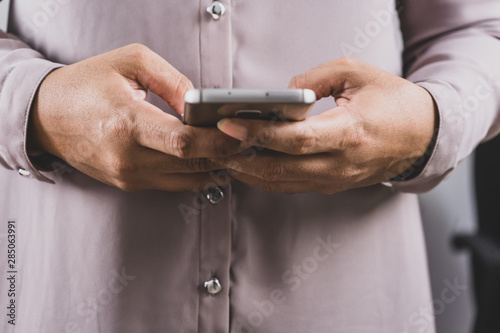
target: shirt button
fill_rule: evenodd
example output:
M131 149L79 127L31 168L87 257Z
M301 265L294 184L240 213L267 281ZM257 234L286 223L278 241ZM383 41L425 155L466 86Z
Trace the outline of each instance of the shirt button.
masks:
M211 5L207 7L207 12L211 14L213 19L216 20L218 20L225 12L225 8L223 4L218 1L214 1Z
M30 172L22 168L19 168L18 172L20 173L18 174L24 177L29 177L31 175Z
M205 282L204 285L205 288L209 294L213 296L220 292L222 289L222 287L218 279L214 277L210 280Z
M224 197L224 194L222 190L218 187L217 187L212 190L206 195L208 200L214 205L216 205L222 201Z

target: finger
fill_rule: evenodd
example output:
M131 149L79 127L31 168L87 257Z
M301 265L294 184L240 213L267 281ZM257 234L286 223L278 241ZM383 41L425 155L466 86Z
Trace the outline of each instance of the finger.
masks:
M140 145L157 150L166 154L184 158L224 157L237 153L240 143L236 140L229 137L215 128L196 127L185 125L177 118L164 112L145 101L142 101L137 104L138 111L135 118L132 132L134 138Z
M171 191L202 191L219 186L225 185L231 182L230 177L220 178L211 176L210 174L204 173L195 173L193 174L172 174L150 179L150 187L160 190Z
M328 154L324 154L296 156L270 151L262 151L251 157L244 155L236 155L220 159L212 159L213 161L222 165L229 169L233 170L238 174L240 173L250 175L266 181L300 181L323 180L336 174L335 161L333 156Z
M182 159L178 157L169 155L149 148L143 148L134 158L133 164L136 171L142 173L153 174L157 174L190 173L207 173L213 171L218 171L226 167L207 158Z
M244 147L258 146L285 153L295 155L315 154L337 150L343 150L347 148L356 146L359 139L359 126L356 120L352 116L352 114L342 107L338 107L316 116L312 116L303 121L295 122L281 122L277 121L273 122L263 120L230 118L226 118L218 122L217 127L224 133L238 140L241 140Z
M368 74L382 71L375 67L353 58L344 57L320 65L304 73L295 76L289 83L289 88L294 89L312 89L316 94L317 99L332 96L339 97L347 91L359 89L366 85L370 80L373 75Z
M276 181L274 182L266 181L254 176L243 174L237 174L232 177L237 180L252 186L259 188L264 191L268 192L289 193L289 194L296 193L302 193L314 191L318 191L318 184L313 182L307 181Z
M187 91L194 88L191 81L160 56L145 46L140 44L132 44L121 49L125 54L125 61L118 64L118 69L122 75L130 79L139 81L142 86L147 89L158 95L170 105L177 113L182 114L184 107L184 96Z
M132 181L125 184L118 184L119 188L129 191L134 191L148 189L153 189L173 192L188 191L203 191L213 187L226 185L231 181L229 177L225 178L215 178L206 173L194 173L190 174L177 174L155 175L149 175L147 176L143 174Z
M108 164L109 168L97 170L91 166L86 173L110 185L129 191L148 189L181 190L179 189L190 190L199 187L201 180L204 180L204 184L208 184L212 187L226 184L230 182L231 178L228 172L220 165L207 159L182 159L172 156L147 148L139 147L126 157L112 161ZM104 173L106 176L102 177Z
M231 178L228 172L220 165L207 159L182 159L171 156L152 150L145 150L139 154L145 161L138 170L133 178L133 183L140 184L140 189L154 189L170 191L200 191L227 184L231 182Z

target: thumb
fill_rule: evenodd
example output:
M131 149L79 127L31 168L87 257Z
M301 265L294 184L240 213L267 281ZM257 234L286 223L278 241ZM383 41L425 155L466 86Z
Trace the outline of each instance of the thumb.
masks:
M125 58L121 58L122 62L118 65L120 73L127 78L138 81L144 88L149 90L158 95L170 105L177 113L182 114L184 106L184 95L188 90L193 89L193 85L189 79L177 70L163 58L145 46L140 44L133 44L121 48L125 54Z
M345 92L359 89L366 85L370 79L368 74L374 67L356 59L344 57L320 65L292 78L289 84L288 88L299 89L310 89L314 91L318 100L322 98L332 96L336 98L343 96Z

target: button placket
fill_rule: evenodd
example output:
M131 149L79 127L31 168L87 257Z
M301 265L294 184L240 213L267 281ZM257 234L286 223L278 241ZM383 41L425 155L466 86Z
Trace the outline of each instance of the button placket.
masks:
M231 24L231 2L228 0L213 1L201 0L200 44L200 70L201 88L213 88L217 87L224 88L232 88L232 73Z
M199 322L200 332L229 332L229 313L230 309L229 300L229 292L230 276L229 272L230 268L231 252L231 206L228 198L231 193L231 189L229 185L222 188L214 188L209 193L213 194L219 191L222 196L216 195L220 199L217 204L211 203L208 197L206 204L200 209L200 259L199 263L200 279L200 285L204 288L200 291L199 302Z
M200 210L200 225L199 298L199 311L198 324L200 332L229 332L229 315L230 309L229 298L231 247L231 208L230 203L231 185L222 187L215 187L203 193L206 203ZM200 0L200 39L200 88L232 88L231 5L231 0Z

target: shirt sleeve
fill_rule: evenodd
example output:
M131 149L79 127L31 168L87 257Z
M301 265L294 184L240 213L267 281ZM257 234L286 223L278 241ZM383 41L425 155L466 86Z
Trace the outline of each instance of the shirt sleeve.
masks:
M425 88L433 97L436 104L439 117L439 124L433 147L422 161L425 165L417 176L410 180L392 183L398 190L417 193L428 191L437 185L463 160L470 154L481 141L489 139L498 134L500 127L500 0L402 0L398 8L404 42L404 72L407 79Z
M48 73L62 65L48 61L39 53L32 49L26 44L9 34L0 31L0 166L17 172L21 175L50 183L55 183L40 173L29 158L26 147L27 129L30 109L39 85ZM12 173L13 177L20 177L14 173Z

